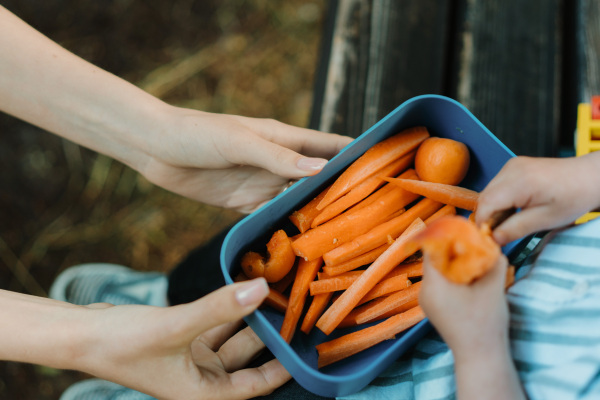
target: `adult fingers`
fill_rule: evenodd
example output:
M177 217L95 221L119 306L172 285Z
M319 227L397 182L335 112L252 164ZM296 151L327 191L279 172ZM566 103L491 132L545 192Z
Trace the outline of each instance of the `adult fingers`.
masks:
M276 123L271 125L272 129L268 132L270 135L269 140L290 148L304 155L314 157L330 158L334 156L354 139L350 137L336 134L322 132L310 129L294 127L275 121Z
M248 118L231 116L239 123L245 126L249 130L246 134L236 136L234 143L230 143L224 150L228 155L224 156L231 162L235 163L260 167L268 170L275 174L289 178L298 178L314 174L320 171L329 159L335 155L344 147L351 142L352 138L335 134L331 134L292 126L273 120Z
M239 329L243 322L241 319L237 321L229 322L220 326L215 327L205 332L196 339L201 342L205 345L214 351L216 351L236 333Z
M222 398L233 399L244 399L267 395L288 381L291 377L278 360L272 360L257 368L239 370L230 375L231 385L226 389L229 393L224 393Z
M250 362L265 346L263 343L249 326L239 332L221 346L217 353L226 371L230 372L238 370L242 368Z
M299 178L316 174L324 167L328 160L324 158L307 157L291 149L265 139L256 135L249 135L239 139L239 143L237 147L231 150L231 153L228 158L230 162L245 165L249 165L265 169L277 175L288 178Z
M230 322L239 320L254 311L262 302L268 294L269 290L266 280L258 278L250 281L229 285L219 289L194 302L173 307L180 310L177 314L177 332L182 341L191 341L210 329Z

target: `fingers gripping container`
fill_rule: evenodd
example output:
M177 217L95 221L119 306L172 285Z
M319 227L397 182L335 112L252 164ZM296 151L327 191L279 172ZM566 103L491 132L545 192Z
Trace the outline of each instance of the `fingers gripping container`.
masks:
M245 252L251 250L262 250L275 230L284 228L291 237L299 232L287 219L290 214L312 199L326 187L348 166L374 144L406 128L417 126L426 126L431 135L453 139L466 143L471 153L471 165L468 173L461 185L480 192L514 154L505 146L462 105L452 99L435 95L425 95L410 99L401 105L350 144L331 160L319 174L301 180L257 211L239 222L227 235L221 251L221 264L226 283L232 283L232 277L240 271L240 259ZM367 385L430 330L430 324L425 320L391 340L386 341L353 356L318 370L316 345L361 328L340 329L327 336L315 327L308 336L298 330L289 345L278 335L283 319L283 314L265 306L244 319L300 385L317 395L335 397L355 393ZM518 251L524 240L510 243L502 249L509 256Z

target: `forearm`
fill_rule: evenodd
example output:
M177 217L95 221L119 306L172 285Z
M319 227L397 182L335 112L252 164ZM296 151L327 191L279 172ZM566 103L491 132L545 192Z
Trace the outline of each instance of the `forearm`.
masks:
M83 349L89 348L85 342L91 340L86 333L86 320L90 310L82 307L49 299L0 290L0 318L3 322L0 326L0 359L5 360L31 363L66 369L81 369L85 357Z
M497 346L478 347L474 346L460 354L455 353L455 368L457 391L457 399L462 400L476 399L481 400L500 400L509 399L513 400L526 399L525 395L511 357L507 339L502 339Z
M131 84L79 58L50 40L0 6L0 110L85 146L123 161L137 169L145 162L146 155L145 150L155 143L156 118L160 116L160 111L166 107L164 103Z

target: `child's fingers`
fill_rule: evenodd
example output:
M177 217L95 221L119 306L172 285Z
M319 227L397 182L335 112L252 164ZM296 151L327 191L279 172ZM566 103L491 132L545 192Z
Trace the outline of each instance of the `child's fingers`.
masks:
M493 236L497 243L501 245L505 245L510 242L539 231L550 229L556 226L556 220L547 206L536 206L538 207L526 208L507 219L496 228L493 232Z

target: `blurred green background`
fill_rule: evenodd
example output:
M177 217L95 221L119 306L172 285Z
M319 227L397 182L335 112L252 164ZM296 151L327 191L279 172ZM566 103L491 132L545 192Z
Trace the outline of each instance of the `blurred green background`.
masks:
M0 0L2 5L63 46L85 59L137 85L172 104L213 112L272 118L298 126L307 126L312 102L312 92L326 1L204 0L145 1L139 0ZM87 262L110 262L129 266L139 270L168 271L189 252L240 216L235 212L192 202L153 186L132 170L115 161L82 148L0 112L0 289L45 296L57 273L70 266ZM0 399L58 399L62 391L72 383L87 377L80 373L9 362L0 362Z

